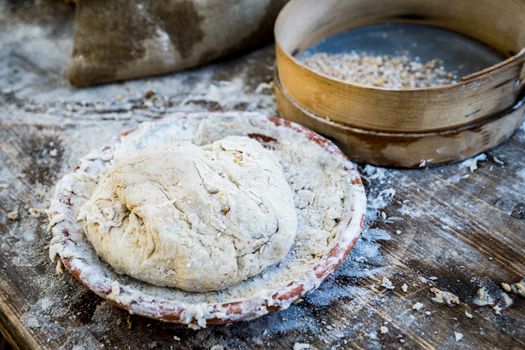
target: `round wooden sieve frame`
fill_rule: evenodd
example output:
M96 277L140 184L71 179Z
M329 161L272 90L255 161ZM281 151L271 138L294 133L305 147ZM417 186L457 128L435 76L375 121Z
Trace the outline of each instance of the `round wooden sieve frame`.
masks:
M513 106L525 81L525 2L521 0L446 0L442 1L428 0L292 0L282 9L275 26L276 51L280 82L291 98L307 111L345 126L380 132L431 132L459 127L492 117ZM320 74L302 64L296 56L320 40L337 33L372 24L394 22L428 24L455 31L478 40L497 50L508 58L500 63L465 77L455 84L428 88L393 90L349 83Z

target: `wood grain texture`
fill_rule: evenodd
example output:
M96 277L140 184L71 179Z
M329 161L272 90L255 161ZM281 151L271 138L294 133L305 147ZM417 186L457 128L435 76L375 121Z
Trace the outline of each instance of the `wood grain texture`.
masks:
M496 298L502 295L499 282L518 282L525 270L525 215L521 209L525 202L525 161L524 157L525 131L521 130L505 144L489 153L473 172L463 165L455 164L435 169L407 170L373 170L362 168L370 200L369 229L345 264L301 303L253 321L195 331L175 325L153 321L129 314L108 304L85 289L68 274L57 275L48 257L45 208L58 178L72 169L81 156L104 143L119 131L179 110L245 109L274 113L275 107L268 84L272 75L273 47L267 47L251 54L203 69L164 77L81 90L72 89L64 81L64 73L71 46L71 10L58 2L34 4L28 2L15 5L0 3L0 157L0 327L22 349L71 349L75 347L129 349L208 349L215 345L230 349L291 349L295 343L308 343L314 348L388 348L430 349L439 348L491 349L517 349L525 347L525 301L513 296L513 305L496 314L492 307L478 307L473 303L476 291L483 286ZM430 285L457 295L462 303L452 306L433 303ZM396 287L392 291L381 288L381 279L386 275ZM385 190L396 191L384 206L372 205L387 196ZM18 210L19 219L10 221L6 214ZM425 305L419 312L412 308L417 301ZM456 342L454 332L462 333L464 338ZM382 233L383 238L372 238L371 232ZM407 293L400 290L403 283L407 283ZM465 316L465 310L474 316L471 320ZM387 333L381 333L381 327L389 328Z

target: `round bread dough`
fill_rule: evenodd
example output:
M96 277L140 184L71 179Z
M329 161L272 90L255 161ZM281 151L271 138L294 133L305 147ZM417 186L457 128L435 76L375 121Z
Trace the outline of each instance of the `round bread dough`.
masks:
M99 181L90 200L83 207L80 218L84 220L87 235L98 255L117 271L156 285L175 287L188 291L200 292L225 289L259 273L285 256L293 244L296 235L297 221L293 195L279 163L271 153L254 140L241 136L230 136L211 144L200 147L190 143L171 143L144 150L118 161Z

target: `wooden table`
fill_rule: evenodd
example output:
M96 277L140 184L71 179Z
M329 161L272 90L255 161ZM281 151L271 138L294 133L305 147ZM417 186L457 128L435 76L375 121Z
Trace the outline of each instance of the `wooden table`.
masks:
M473 162L413 171L359 168L365 176L370 204L367 230L346 263L316 291L308 295L302 303L250 322L195 331L130 315L108 304L85 289L68 274L57 275L48 257L45 209L56 180L71 169L83 154L107 141L121 129L180 110L202 110L239 109L276 113L269 83L272 74L273 48L267 47L244 56L205 68L168 76L80 90L69 88L63 77L71 48L72 9L58 1L39 4L0 5L0 267L0 329L9 341L20 348L110 348L121 349L256 348L291 349L307 343L313 348L491 348L512 349L525 348L525 301L513 295L513 305L500 311L490 306L479 307L473 303L481 286L501 307L504 296L499 283L519 281L525 274L525 132L523 128L508 142L489 153L474 170ZM459 296L460 304L449 306L432 301L431 285ZM396 289L390 290L380 286L386 276ZM16 221L6 217L11 210L19 212Z

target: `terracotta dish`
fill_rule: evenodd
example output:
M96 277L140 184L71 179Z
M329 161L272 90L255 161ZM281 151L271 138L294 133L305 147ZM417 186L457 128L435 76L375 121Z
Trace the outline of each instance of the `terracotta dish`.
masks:
M365 192L359 175L351 163L336 146L308 129L280 118L266 116L256 113L233 113L220 113L176 114L158 121L142 124L135 129L124 132L107 145L83 158L76 169L59 181L49 212L51 233L50 255L53 260L58 256L67 270L84 285L99 296L132 313L163 321L183 323L195 328L256 318L269 312L286 308L306 293L318 287L323 280L340 265L350 252L361 232L365 216L366 204ZM257 140L267 148L277 152L281 149L293 150L295 156L314 149L321 155L314 160L325 162L328 171L339 174L343 184L344 202L341 216L321 254L303 261L295 256L294 247L281 262L269 268L261 274L244 281L238 285L219 292L193 293L171 288L157 287L114 272L111 267L99 259L85 236L82 223L77 220L79 208L90 195L93 188L92 184L107 170L114 158L158 143L176 141L190 141L203 144L230 135L245 135ZM315 244L309 235L301 235L299 227L295 246L309 247Z

